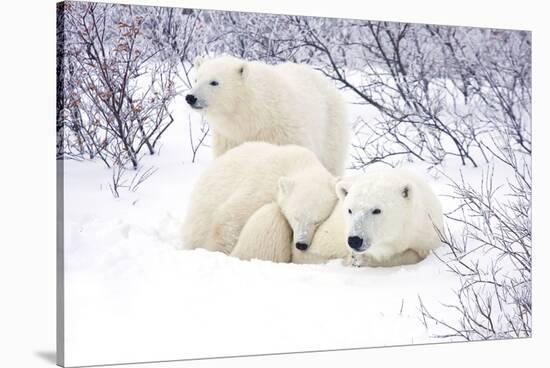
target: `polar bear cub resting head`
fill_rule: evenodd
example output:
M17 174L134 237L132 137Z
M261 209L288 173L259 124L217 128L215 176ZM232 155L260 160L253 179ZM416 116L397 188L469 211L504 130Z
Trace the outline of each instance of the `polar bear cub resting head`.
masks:
M278 189L277 202L282 212L289 224L293 232L293 243L295 248L301 251L305 251L311 243L316 230L322 222L326 220L332 212L337 201L337 197L333 189L336 181L329 173L318 170L304 170L290 177L281 177L278 182Z
M442 209L439 201L427 182L407 170L394 168L374 169L366 174L342 180L336 184L336 191L343 204L345 215L345 228L347 244L360 264L375 265L386 265L390 263L415 263L426 257L429 251L440 245L440 232L443 228ZM411 257L407 252L412 252L418 256L409 261L399 260L395 262L391 260L398 256Z

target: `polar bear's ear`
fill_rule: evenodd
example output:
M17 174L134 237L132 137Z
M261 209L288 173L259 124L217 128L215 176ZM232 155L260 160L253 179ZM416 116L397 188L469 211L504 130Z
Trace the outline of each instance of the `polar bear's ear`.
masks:
M407 184L402 188L402 192L401 193L404 198L409 198L411 193L410 187L411 186Z
M243 62L239 67L238 71L242 78L245 79L248 77L249 69L249 67L246 62Z
M352 183L341 179L336 182L335 187L336 194L340 200L344 200L348 193L349 193L349 189Z
M279 193L284 196L289 195L292 190L294 187L294 181L291 179L287 177L280 177L278 181L278 185Z
M200 66L204 61L205 60L204 57L200 56L196 56L193 62L193 65L195 68L199 68Z

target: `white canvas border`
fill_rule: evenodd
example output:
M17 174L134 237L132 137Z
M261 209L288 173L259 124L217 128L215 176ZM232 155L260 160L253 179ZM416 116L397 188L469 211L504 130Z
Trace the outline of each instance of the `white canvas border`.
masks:
M8 252L2 256L2 288L5 295L2 310L2 345L7 353L0 357L3 366L53 366L49 357L55 346L55 131L55 9L54 0L5 5L1 25L3 52L2 124L7 128L1 150L3 173L0 193L4 228L0 243ZM550 64L547 41L549 36L543 6L534 1L462 1L454 3L431 1L392 1L367 3L348 0L318 3L285 0L260 2L249 0L154 1L132 0L124 3L296 14L503 28L533 30L533 75L534 189L533 203L534 225L534 338L521 340L370 349L354 351L228 359L160 364L136 365L146 367L202 367L309 366L326 367L338 365L400 365L429 367L474 365L481 366L487 365L504 367L535 366L550 336L547 312L550 308L545 282L550 277L545 262L548 258L545 206L549 202L546 189L548 146L542 140L549 135L544 107L550 99L545 83L550 80L547 69ZM23 132L25 138L16 139Z

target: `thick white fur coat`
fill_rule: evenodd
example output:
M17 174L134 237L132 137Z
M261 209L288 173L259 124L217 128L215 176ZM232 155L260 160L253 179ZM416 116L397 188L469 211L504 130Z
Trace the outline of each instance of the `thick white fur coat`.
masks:
M293 145L279 146L262 142L249 142L232 149L214 161L198 179L191 194L191 198L183 225L183 234L184 244L189 248L204 248L231 254L239 239L242 229L255 213L264 206L276 201L292 220L291 224L313 234L315 226L328 217L337 200L334 190L335 179L319 161L311 151L302 147ZM266 234L257 234L250 237L258 239ZM302 214L312 214L309 222ZM284 193L281 193L281 183L284 183ZM240 252L240 258L247 258ZM273 229L289 225L284 224ZM295 222L298 217L300 221Z
M387 267L417 263L424 259L431 251L440 245L439 233L443 227L442 209L438 199L429 185L425 180L407 170L399 169L378 169L363 175L343 179L336 186L337 193L343 189L347 192L336 205L330 216L318 227L308 248L304 251L298 250L288 239L291 230L276 204L271 205L269 210L259 213L254 226L247 227L243 234L247 238L255 239L256 247L261 247L262 241L267 243L268 250L273 254L284 254L286 259L288 249L291 249L291 262L296 263L324 263L332 259L345 258L345 264L375 267ZM353 252L347 243L347 238L352 235L357 235L365 238L372 237L370 247L362 253ZM364 227L353 233L351 224L354 211L365 217L360 221ZM373 215L371 210L375 207L383 211L378 215ZM403 190L406 186L407 197L403 197ZM263 252L261 259L268 259Z
M345 102L337 88L323 75L309 66L291 63L271 65L255 61L246 61L228 56L196 61L197 75L196 84L190 92L198 99L197 107L205 116L213 132L213 151L216 158L231 148L248 141L264 141L276 144L294 144L306 147L313 151L328 170L335 175L339 175L343 172L348 150L350 130L348 125ZM214 80L218 85L212 86Z

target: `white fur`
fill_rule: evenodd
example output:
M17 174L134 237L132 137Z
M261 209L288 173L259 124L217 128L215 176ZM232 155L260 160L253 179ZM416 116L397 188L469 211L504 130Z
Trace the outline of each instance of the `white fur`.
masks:
M337 200L334 190L335 179L323 166L311 151L305 148L293 145L279 146L263 142L248 142L230 150L214 161L198 180L191 194L191 199L184 223L183 232L184 244L190 248L204 248L230 254L237 243L242 229L249 220L262 206L276 201L289 221L291 228L298 233L305 231L305 239L310 239L317 226L329 216ZM248 255L240 253L238 257L246 259Z
M289 240L292 230L276 204L270 205L268 210L257 211L242 233L238 243L246 244L248 254L255 258L286 262L290 248L292 263L324 263L332 259L345 258L344 263L348 265L378 267L388 267L418 263L426 257L430 251L440 245L438 233L442 228L442 213L439 201L427 183L421 178L406 170L400 169L381 169L362 175L346 178L336 183L335 190L341 197L330 215L316 230L307 250L303 251L297 249ZM352 252L346 241L350 235L362 236L371 246L363 252ZM305 217L304 222L308 222L307 218L311 218L311 214L302 212L298 214L293 208L300 202L296 201L286 201L285 206L286 213ZM382 212L376 216L370 211L378 207ZM404 187L408 187L406 198L403 191ZM314 208L309 205L310 210L314 212ZM352 208L352 214L347 213ZM259 249L264 245L266 249Z
M357 236L363 240L362 248L357 251L353 250L359 263L374 266L391 266L399 264L415 263L425 258L430 251L440 245L439 233L443 228L443 220L441 204L427 182L408 170L386 168L372 170L361 176L341 180L335 187L343 203L347 237ZM373 214L374 209L380 209L380 214ZM350 256L347 262L351 262Z
M290 262L291 258L291 252L292 230L281 212L277 203L273 202L263 206L252 215L243 228L239 237L237 244L230 255L244 260L257 259L275 262Z
M220 156L229 149L247 141L264 141L276 144L294 144L306 147L312 150L327 169L336 176L343 172L349 141L349 132L345 104L339 92L332 83L319 72L306 65L287 63L272 65L254 61L250 62L228 56L223 56L211 59L196 59L197 76L194 87L189 93L197 98L196 108L204 114L213 132L213 151L215 157ZM210 85L212 81L218 82L216 86Z
M308 248L304 251L297 249L291 240L293 232L277 203L272 203L261 207L247 222L240 235L238 242L231 255L243 259L259 259L277 262L290 262L302 264L311 264L324 263L332 259L345 258L349 252L345 242L345 226L341 203L337 204L330 216L318 227ZM288 212L293 211L287 207Z
M237 245L231 254L242 259L249 259L254 258L279 262L290 262L304 264L311 264L324 263L332 259L345 258L349 252L345 240L345 226L341 203L337 204L330 215L317 229L308 248L304 251L297 249L291 239L293 232L279 206L275 203L264 206L253 215L241 232ZM287 212L292 212L292 208L286 208Z
M349 251L346 245L345 225L342 206L341 202L339 201L331 214L318 228L309 247L306 251L301 251L292 246L292 263L309 264L324 263L332 259L343 258L347 256Z

